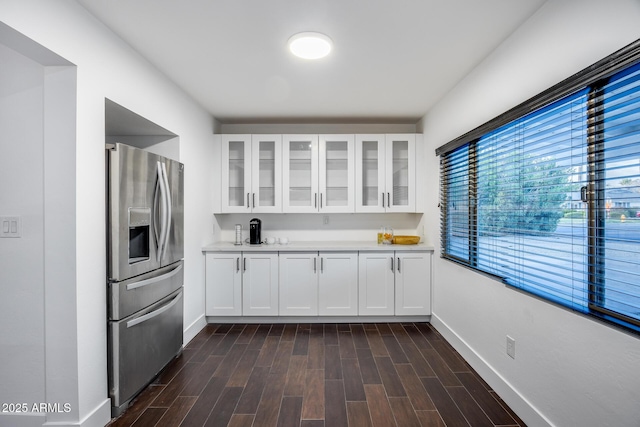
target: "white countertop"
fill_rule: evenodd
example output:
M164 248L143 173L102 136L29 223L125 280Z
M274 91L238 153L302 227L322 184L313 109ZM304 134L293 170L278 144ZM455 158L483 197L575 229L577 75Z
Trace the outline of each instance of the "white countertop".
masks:
M236 251L251 252L293 252L316 251L434 251L434 246L421 243L414 245L378 244L374 241L307 241L301 242L295 241L285 245L277 244L248 245L250 244L236 245L231 242L219 242L202 247L202 252L232 252Z

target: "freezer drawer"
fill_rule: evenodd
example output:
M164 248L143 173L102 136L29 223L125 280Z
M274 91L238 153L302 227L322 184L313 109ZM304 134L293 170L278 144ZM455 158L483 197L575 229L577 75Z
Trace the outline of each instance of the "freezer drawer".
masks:
M109 320L120 320L125 318L164 298L183 286L183 260L171 265L146 274L140 275L125 281L109 283Z
M182 288L166 298L135 314L119 321L110 321L108 329L109 339L109 390L112 401L112 415L117 416L126 408L130 400L150 382L154 379L157 375L175 356L181 352L183 339L183 292Z

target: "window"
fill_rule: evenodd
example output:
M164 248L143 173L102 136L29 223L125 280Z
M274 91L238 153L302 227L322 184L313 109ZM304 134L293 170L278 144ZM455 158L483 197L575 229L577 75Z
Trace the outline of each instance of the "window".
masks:
M441 156L441 256L498 278L509 285L572 309L640 332L640 62L640 43L637 42L475 130L439 148L435 153Z

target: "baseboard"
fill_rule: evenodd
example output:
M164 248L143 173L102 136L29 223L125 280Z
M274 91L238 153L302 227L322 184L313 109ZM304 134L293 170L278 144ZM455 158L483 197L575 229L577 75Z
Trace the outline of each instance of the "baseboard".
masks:
M183 333L183 346L190 342L207 324L207 320L204 314L199 317L186 328Z
M79 427L102 427L111 420L111 399L107 398L99 405L95 408L93 412L88 415L80 422Z
M45 420L45 414L25 413L0 413L0 426L25 427L42 427Z
M544 426L552 427L554 425L528 401L488 363L478 354L458 335L444 322L436 314L432 314L431 319L431 324L455 349L485 381L505 402L527 425Z
M427 315L423 316L206 316L207 323L240 323L244 324L271 323L389 323L412 322L430 322L430 316Z
M23 413L19 414L15 413L11 414L7 413L0 414L0 426L25 427L51 427L55 426L62 427L103 427L111 421L110 410L110 399L106 399L100 404L94 410L81 421L47 421L47 413Z

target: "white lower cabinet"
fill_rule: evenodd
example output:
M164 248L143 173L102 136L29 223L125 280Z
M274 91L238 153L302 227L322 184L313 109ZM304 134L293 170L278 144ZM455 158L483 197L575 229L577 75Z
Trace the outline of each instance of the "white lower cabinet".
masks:
M243 253L242 264L242 314L245 316L273 316L278 315L278 288L279 284L278 269L278 253Z
M281 253L279 257L279 272L280 276L279 285L280 290L279 297L279 314L284 316L295 315L318 315L318 276L317 274L319 261L317 252L308 253L304 252L293 252L291 253Z
M242 252L234 253L207 253L205 257L205 278L206 282L205 309L206 316L238 316L242 315L242 275L241 268Z
M431 315L431 252L427 251L342 251L301 252L215 252L206 254L206 299L205 312L207 316L418 316Z
M320 252L320 268L318 286L318 314L322 316L353 316L358 315L358 253L354 252Z
M396 259L395 264L395 315L399 316L404 315L431 315L431 254L426 252L400 252L396 251L395 254Z
M387 252L360 252L359 257L359 315L431 315L431 298L431 256L429 252L409 252L389 251Z
M279 260L280 281L279 312L281 316L310 315L337 316L357 315L358 269L357 264L358 254L354 252L300 252L298 253L281 253Z
M394 302L394 251L384 252L377 251L368 253L362 252L359 255L359 305L358 309L359 315L393 315L395 307Z

